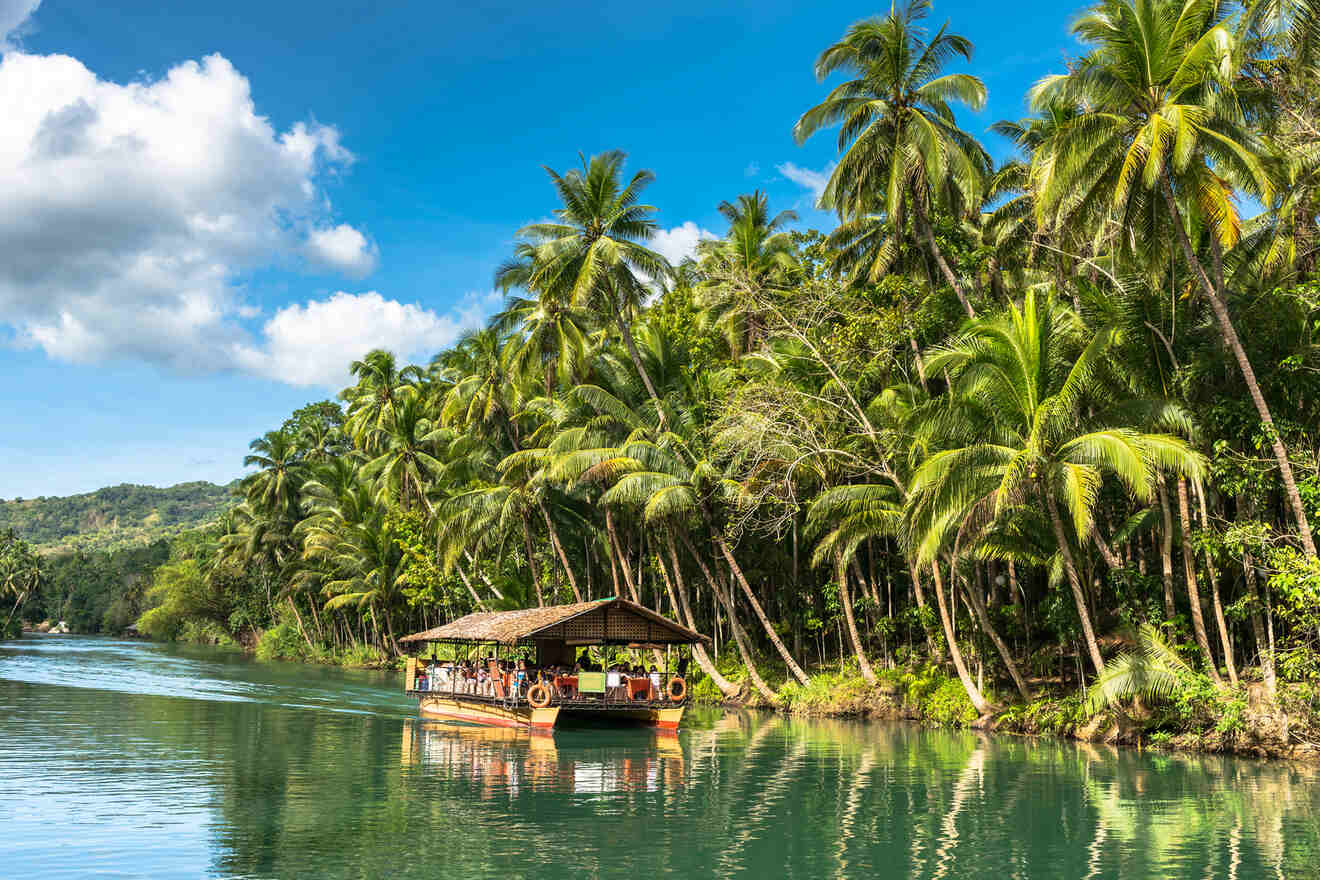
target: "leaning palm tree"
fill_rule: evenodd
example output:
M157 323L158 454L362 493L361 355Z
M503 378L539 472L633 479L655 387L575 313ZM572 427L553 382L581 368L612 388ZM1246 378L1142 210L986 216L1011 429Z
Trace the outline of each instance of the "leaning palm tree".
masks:
M1067 73L1044 78L1031 92L1036 109L1061 105L1080 108L1074 119L1062 124L1052 138L1049 172L1041 175L1038 206L1043 224L1055 227L1071 221L1081 204L1101 205L1120 232L1118 245L1129 252L1156 248L1172 235L1214 317L1220 335L1235 360L1252 401L1266 429L1303 548L1310 557L1317 552L1287 451L1230 314L1223 267L1223 253L1238 243L1241 227L1236 195L1239 191L1269 204L1272 188L1262 159L1270 150L1247 121L1250 91L1238 89L1245 56L1225 17L1229 5L1205 0L1101 0L1074 25L1074 34L1090 49ZM1210 262L1207 267L1188 229L1205 228Z
M1029 290L1021 307L1012 306L1004 315L974 323L966 332L932 354L927 364L934 373L947 373L951 383L949 404L931 412L929 430L953 445L926 458L911 480L911 514L920 561L931 562L948 545L974 539L1016 508L1035 506L1047 514L1077 610L1087 651L1098 674L1104 667L1073 548L1086 543L1099 490L1107 476L1117 477L1127 491L1144 501L1152 497L1159 470L1199 478L1202 458L1178 437L1143 432L1103 416L1114 404L1097 368L1115 339L1111 328L1087 332L1071 311ZM1176 421L1177 411L1169 407L1164 418Z
M942 27L931 37L920 24L930 11L930 0L894 1L888 14L853 24L840 41L822 52L814 68L819 80L843 70L854 77L835 87L823 101L803 114L793 128L799 144L823 128L838 125L840 158L821 197L821 207L836 210L845 223L872 214L883 218L889 235L875 237L876 244L897 255L889 241L905 234L910 209L916 235L970 317L976 313L936 238L931 215L942 201L955 212L980 204L979 192L991 166L988 156L976 139L958 127L950 103L978 110L985 104L986 90L979 78L963 73L942 73L952 58L971 58L972 42Z
M516 233L529 244L532 269L525 281L532 289L561 290L571 304L593 307L612 318L645 386L664 422L659 395L638 354L632 332L632 316L649 292L645 279L662 284L673 271L664 257L644 245L656 232L653 206L639 203L641 191L655 179L650 171L636 172L625 185L621 179L626 154L615 149L582 160L582 167L562 174L546 168L563 204L554 211L556 222L532 223Z

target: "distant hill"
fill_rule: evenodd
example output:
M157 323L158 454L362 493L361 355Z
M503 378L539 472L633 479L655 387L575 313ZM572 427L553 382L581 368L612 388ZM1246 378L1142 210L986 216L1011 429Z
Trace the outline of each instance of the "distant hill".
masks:
M64 497L0 500L0 532L11 528L42 553L51 554L77 549L106 550L149 543L214 521L233 501L232 488L198 480L165 488L127 484L105 488L89 493Z

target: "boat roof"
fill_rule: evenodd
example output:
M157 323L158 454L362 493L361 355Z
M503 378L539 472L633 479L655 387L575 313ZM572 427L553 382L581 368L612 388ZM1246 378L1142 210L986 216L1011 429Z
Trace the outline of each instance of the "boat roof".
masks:
M624 644L644 643L658 645L688 644L709 641L706 637L639 604L617 597L610 597L594 601L500 612L477 612L428 630L403 637L400 642L447 642L516 644L522 642L561 641L571 645Z

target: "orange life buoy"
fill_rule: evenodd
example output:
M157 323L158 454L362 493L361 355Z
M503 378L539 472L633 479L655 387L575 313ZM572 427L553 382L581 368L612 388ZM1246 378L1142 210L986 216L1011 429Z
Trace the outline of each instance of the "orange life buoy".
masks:
M539 683L532 686L529 691L527 696L528 702L533 708L545 708L550 704L551 696L549 689L544 685Z
M667 688L669 699L673 702L682 702L686 696L687 687L683 678L676 676L669 680Z

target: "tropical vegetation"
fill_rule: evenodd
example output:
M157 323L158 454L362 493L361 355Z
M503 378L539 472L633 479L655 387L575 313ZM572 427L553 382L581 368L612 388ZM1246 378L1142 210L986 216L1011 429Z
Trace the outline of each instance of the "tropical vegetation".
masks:
M652 249L659 211L644 200L653 175L614 150L548 172L547 194L495 276L507 307L426 364L403 364L381 349L351 364L354 384L253 441L238 502L208 537L180 545L158 576L143 628L167 636L191 619L238 638L261 630L267 656L396 655L399 636L469 612L624 595L712 635L712 646L696 651L701 693L781 704L809 695L822 672L873 690L909 669L946 703L949 721L986 717L1051 695L1091 693L1075 707L1128 707L1169 697L1172 679L1204 681L1206 701L1314 699L1320 675L1320 572L1312 529L1320 503L1320 139L1316 139L1320 8L1313 0L1100 0L1074 22L1080 53L1030 91L1031 116L994 125L1016 151L997 164L958 110L985 105L970 40L930 20L927 0L907 0L848 28L815 61L822 97L791 128L799 141L834 131L839 155L819 203L839 218L828 235L806 230L757 191L719 204L728 231L677 266Z

